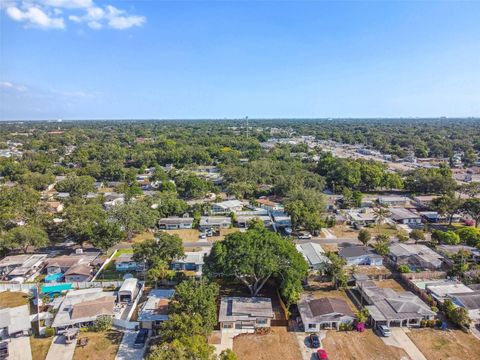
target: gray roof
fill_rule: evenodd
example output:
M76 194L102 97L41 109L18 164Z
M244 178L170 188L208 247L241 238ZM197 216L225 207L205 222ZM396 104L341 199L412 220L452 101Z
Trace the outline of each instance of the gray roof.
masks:
M258 317L263 318L272 318L274 317L271 299L262 297L222 297L220 306L219 317L219 322L224 322L242 320L252 320Z
M368 255L372 257L383 257L373 252L369 247L363 246L349 246L343 248L339 251L339 255L343 258L347 258L358 257Z
M19 307L0 309L0 329L6 328L9 335L11 335L23 331L27 331L31 329L30 314L28 305L17 306Z
M170 300L174 294L174 289L153 289L149 292L147 300L142 306L139 312L138 317L138 321L164 321L168 320L168 304Z
M419 219L421 218L419 214L414 213L411 211L407 209L403 208L390 208L391 216L392 219L396 221L400 221L406 219Z
M172 225L181 224L189 224L193 223L194 219L195 218L187 217L170 217L166 218L163 218L159 220L159 224L168 224Z
M475 310L480 309L480 291L474 291L476 292L463 293L459 293L452 295L456 303L461 303L466 309L471 310Z
M229 217L204 217L202 216L200 220L200 225L203 226L212 225L231 224L231 218Z
M304 324L311 323L316 323L338 321L347 318L351 318L353 321L354 314L344 299L336 298L330 298L330 297L315 299L311 299L307 297L303 297L297 304L302 320Z
M315 243L310 242L306 243L302 243L296 245L297 250L302 254L310 266L310 267L314 267L326 263L330 263L330 260L326 257L325 252L321 246L322 245Z
M366 307L369 311L371 317L376 321L414 319L422 318L426 316L435 316L435 313L419 298L411 292L397 292L389 288L378 288L375 283L371 281L366 281L364 282L360 282L359 285L363 291L371 300L371 304Z
M389 253L394 256L398 258L403 258L414 257L416 256L420 259L437 267L438 267L442 264L443 256L437 253L428 247L424 245L416 244L408 244L396 243L391 245L389 249Z

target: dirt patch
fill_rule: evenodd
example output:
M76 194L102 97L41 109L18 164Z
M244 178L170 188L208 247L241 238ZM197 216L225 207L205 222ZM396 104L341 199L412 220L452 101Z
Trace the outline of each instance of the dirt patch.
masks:
M134 235L131 241L134 243L138 242L142 242L149 239L153 239L154 237L154 233L146 231L142 233Z
M292 360L302 359L302 355L299 349L297 340L294 334L286 331L288 329L281 327L275 327L271 329L270 333L264 335L250 334L243 334L234 338L233 345L233 349L239 360L269 360L273 359Z
M213 331L208 338L208 343L213 345L216 344L220 344L221 342L221 332L219 331Z
M480 355L480 341L472 335L459 330L450 330L446 331L431 329L413 329L406 334L415 344L428 360L470 360L479 359Z
M76 347L73 360L81 360L85 359L92 360L114 360L120 344L123 334L120 332L111 330L104 333L100 332L85 332L80 334L79 338L88 338L88 344L84 347Z
M334 360L398 360L408 355L402 349L386 345L383 341L370 330L367 330L361 333L352 331L346 332L327 331L326 338L322 339L322 344L329 356L329 359Z
M5 292L1 292L0 295L0 309L16 307L28 304L28 295L22 292L15 292L7 291Z
M210 242L214 242L223 240L224 239L226 235L240 231L238 228L231 228L227 229L220 229L220 235L211 237L208 238Z
M343 224L344 225L337 225L333 227L328 229L328 230L338 238L341 239L357 239L359 231L354 229L347 225Z
M181 238L183 242L194 242L199 241L199 236L200 232L196 229L181 229L177 230L163 230L167 233L173 235L177 235Z
M385 280L375 281L375 284L380 288L389 288L394 290L395 291L401 292L406 291L402 286L400 283L393 279L387 279Z
M32 356L32 360L45 360L52 341L52 338L47 338L37 337L31 336L30 339L31 348Z

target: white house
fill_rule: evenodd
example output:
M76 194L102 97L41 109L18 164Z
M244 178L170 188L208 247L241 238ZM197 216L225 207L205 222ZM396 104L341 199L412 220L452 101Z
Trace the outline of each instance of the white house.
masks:
M227 200L229 201L225 201L211 204L211 210L212 215L230 214L232 212L240 211L244 208L244 203L238 200Z
M159 228L162 229L170 230L185 229L191 229L193 226L194 219L190 217L169 217L167 218L163 218L159 220Z

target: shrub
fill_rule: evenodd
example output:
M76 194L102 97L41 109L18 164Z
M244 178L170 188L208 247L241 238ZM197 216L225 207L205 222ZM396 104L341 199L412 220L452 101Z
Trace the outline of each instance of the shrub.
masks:
M404 264L398 266L398 271L402 273L410 273L410 269L408 265Z
M397 237L399 241L403 243L407 241L408 241L409 237L405 235L401 234L398 234Z
M104 315L100 315L90 329L93 331L98 332L103 332L109 330L112 326L113 321L112 317Z
M435 230L432 234L432 238L438 241L438 242L450 245L457 245L460 243L460 239L459 235L452 231L446 231L446 232Z
M45 330L45 334L44 332L45 337L51 337L55 335L55 330L51 327L46 327Z
M411 231L409 235L410 238L416 240L425 240L425 235L423 231L419 229L415 229Z
M480 245L480 229L472 227L464 227L464 228L457 230L456 233L460 237L461 241L467 244L467 245L474 246Z

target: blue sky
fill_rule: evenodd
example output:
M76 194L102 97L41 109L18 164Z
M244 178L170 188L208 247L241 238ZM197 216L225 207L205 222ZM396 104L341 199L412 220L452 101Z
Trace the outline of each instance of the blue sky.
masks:
M193 118L227 118L249 116L253 118L328 117L463 116L480 116L480 2L336 2L156 1L40 0L21 1L7 0L1 5L0 42L0 119Z

